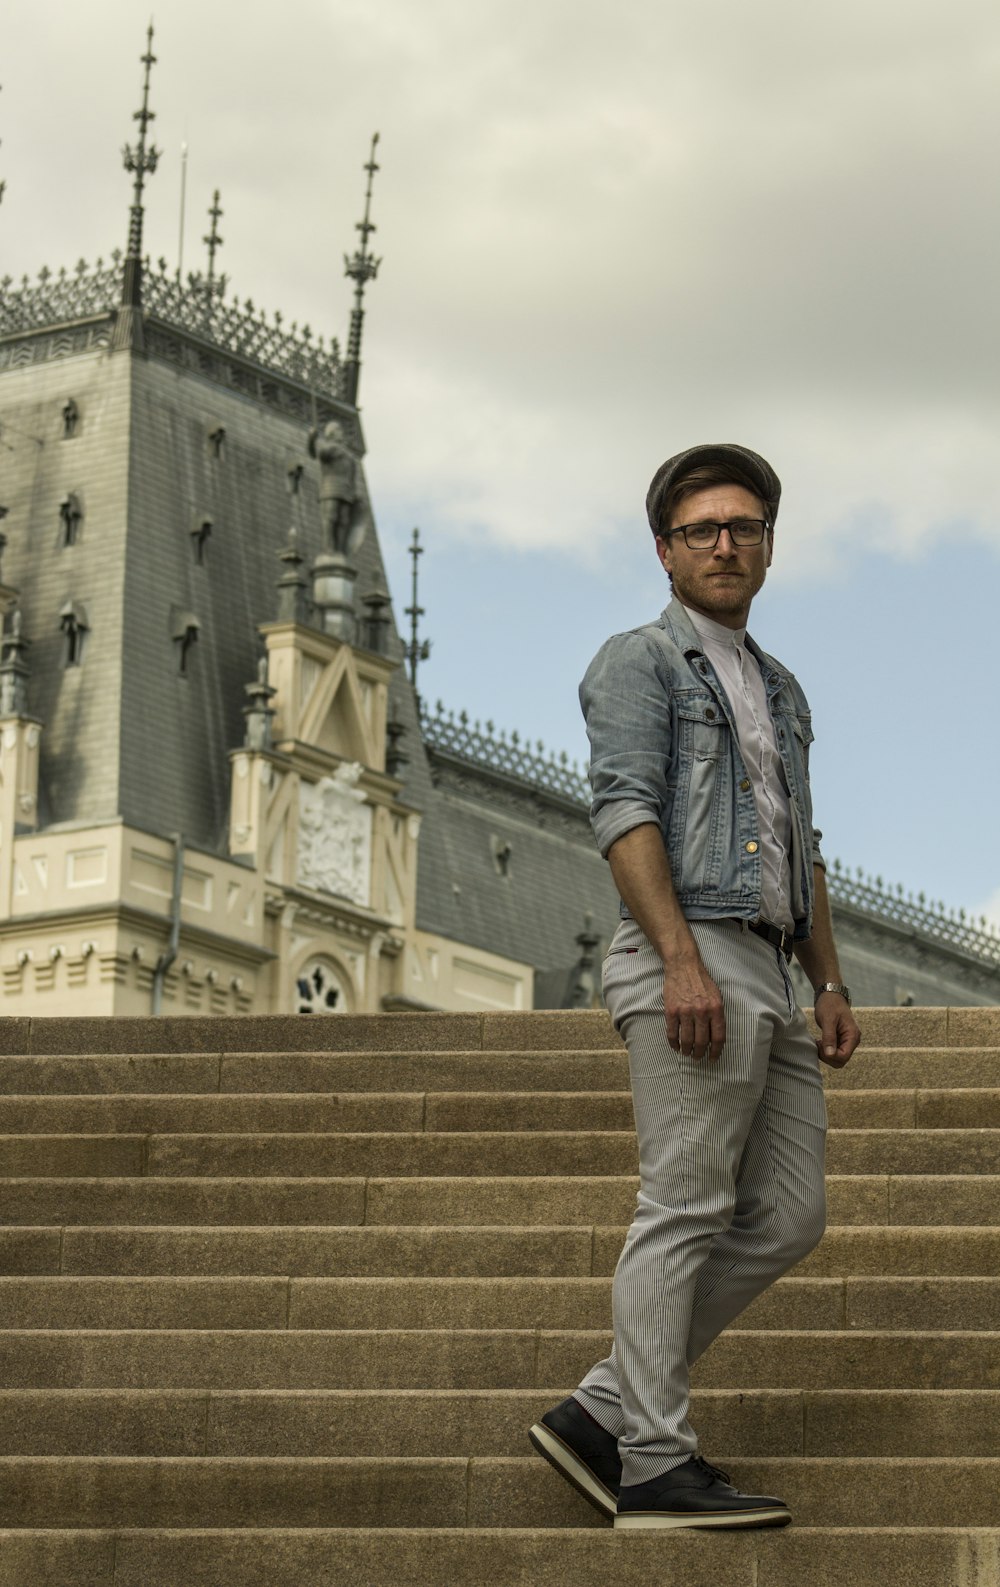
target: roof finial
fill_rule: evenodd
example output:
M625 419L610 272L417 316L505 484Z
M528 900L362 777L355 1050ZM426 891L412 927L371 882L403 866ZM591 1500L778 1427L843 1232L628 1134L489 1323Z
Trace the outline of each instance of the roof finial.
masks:
M431 648L430 640L419 640L419 618L426 614L418 601L418 560L424 549L420 544L419 529L414 527L410 551L413 565L412 570L412 587L411 606L405 609L405 614L411 618L411 639L404 651L408 662L411 685L416 689L418 663L429 658Z
M135 176L131 209L122 298L122 306L140 309L142 299L142 267L143 189L146 175L155 172L160 152L151 142L147 147L147 134L149 123L156 117L149 107L150 71L157 58L152 53L153 25L151 20L148 27L146 53L140 59L145 66L142 107L132 116L140 125L139 143L134 149L129 143L122 148L124 168Z
M368 249L369 236L377 229L370 219L370 212L373 178L379 167L374 159L380 133L374 132L372 140L369 160L363 168L368 174L363 220L355 225L361 236L361 245L352 258L345 255L345 274L355 281L354 307L351 316L345 371L345 395L347 401L356 406L359 380L363 316L363 297L366 283L376 277L381 260L372 256Z
M202 238L208 250L207 296L211 300L214 295L224 289L225 277L220 277L220 284L218 290L214 284L214 276L215 256L218 248L222 246L224 240L218 232L217 223L224 213L219 205L220 193L217 188L213 195L213 203L208 212L211 219L210 233Z

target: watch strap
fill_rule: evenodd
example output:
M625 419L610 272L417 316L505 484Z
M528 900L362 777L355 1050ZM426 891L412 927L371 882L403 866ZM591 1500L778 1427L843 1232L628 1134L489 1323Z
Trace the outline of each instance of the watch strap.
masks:
M820 996L825 992L835 993L843 997L850 1007L852 1003L851 995L848 987L841 982L827 981L814 988L814 1007Z

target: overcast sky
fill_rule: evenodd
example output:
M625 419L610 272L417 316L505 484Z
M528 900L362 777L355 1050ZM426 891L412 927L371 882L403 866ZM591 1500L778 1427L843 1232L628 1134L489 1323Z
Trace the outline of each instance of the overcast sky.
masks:
M341 256L355 244L370 133L381 132L373 212L381 276L368 290L362 387L368 475L400 621L409 583L405 545L415 524L425 539L422 598L435 648L421 680L426 695L582 755L575 684L606 633L649 619L668 598L641 509L648 479L664 456L700 440L737 439L767 454L785 483L773 570L750 629L803 679L816 715L815 799L831 855L1000 921L996 596L1000 563L1000 311L1000 10L994 0L698 0L670 7L653 0L303 0L159 0L152 99L162 160L148 190L148 249L178 262L181 142L189 144L185 268L201 267L211 190L222 189L222 263L236 293L343 340L351 301ZM68 265L124 245L130 187L119 160L139 100L146 11L127 0L6 0L0 20L0 275Z

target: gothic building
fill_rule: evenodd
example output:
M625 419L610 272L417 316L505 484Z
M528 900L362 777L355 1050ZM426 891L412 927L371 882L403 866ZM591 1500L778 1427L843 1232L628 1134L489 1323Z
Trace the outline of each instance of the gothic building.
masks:
M355 293L346 353L227 295L213 272L181 280L142 255L144 186L157 161L148 139L151 49L147 47L139 144L125 153L134 184L126 254L0 287L0 392L3 640L0 656L0 992L4 1013L235 1013L428 1007L466 1010L590 1005L596 999L600 950L613 928L618 901L589 831L586 781L577 769L478 723L421 706L413 681L420 648L398 634L363 472L365 440L358 404L364 291L379 266L370 251L373 141L359 248L346 265ZM1000 1003L1000 942L973 923L836 869L830 879L846 977L863 1003Z

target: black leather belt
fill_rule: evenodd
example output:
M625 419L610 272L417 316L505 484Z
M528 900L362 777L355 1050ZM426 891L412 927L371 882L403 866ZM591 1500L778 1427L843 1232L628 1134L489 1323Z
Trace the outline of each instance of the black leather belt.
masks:
M788 961L792 956L794 938L793 933L771 923L759 919L745 922L746 928L758 935L780 951Z

